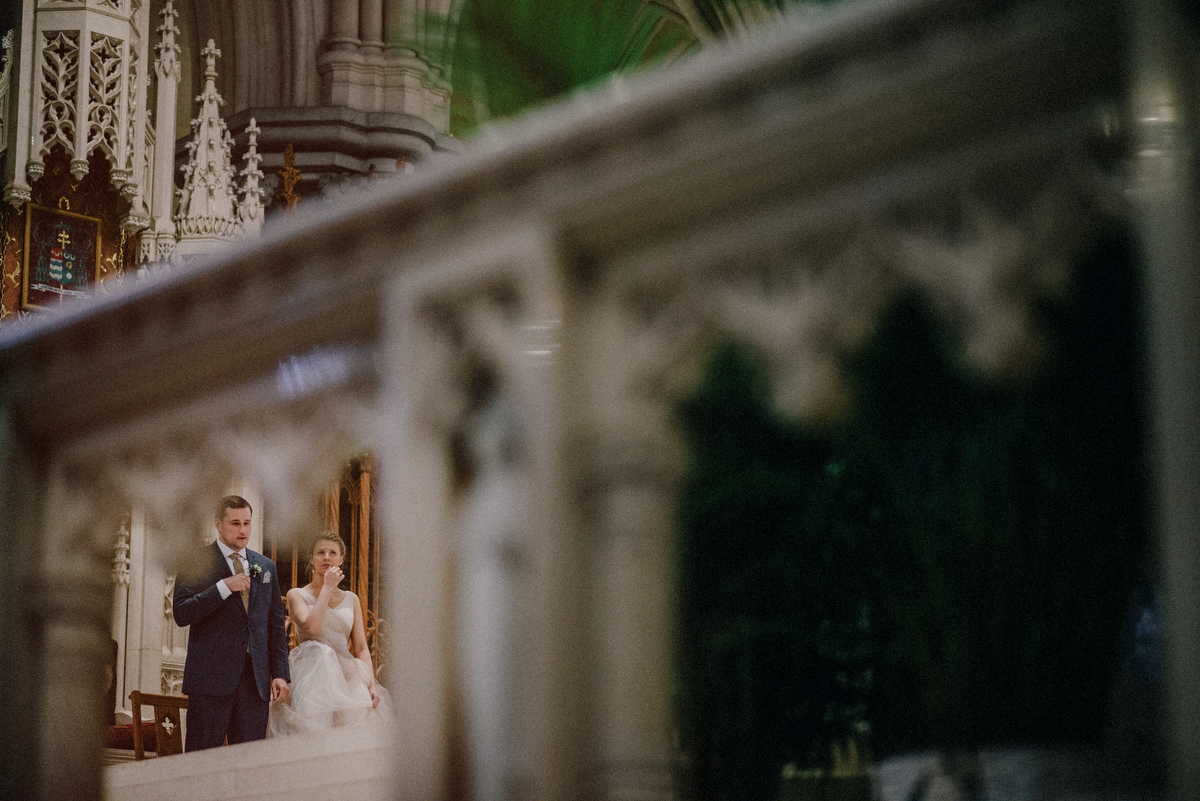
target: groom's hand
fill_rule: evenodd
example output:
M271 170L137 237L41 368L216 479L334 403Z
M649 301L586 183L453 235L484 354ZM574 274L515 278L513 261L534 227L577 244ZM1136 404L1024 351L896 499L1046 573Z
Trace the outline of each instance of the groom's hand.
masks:
M287 681L281 678L276 678L271 680L271 698L272 702L278 702L283 703L287 701L290 695L290 690Z
M229 589L233 592L238 592L249 589L251 583L249 575L244 574L236 574L227 578L223 579Z

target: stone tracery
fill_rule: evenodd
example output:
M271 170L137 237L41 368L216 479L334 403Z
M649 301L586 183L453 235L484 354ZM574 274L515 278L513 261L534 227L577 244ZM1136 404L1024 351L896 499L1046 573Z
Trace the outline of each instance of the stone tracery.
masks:
M41 88L44 99L40 129L41 135L41 147L38 153L38 160L31 161L27 169L33 179L40 177L44 168L41 161L57 141L70 151L74 148L77 109L74 100L77 94L79 55L79 33L72 31L56 31L43 33L42 50Z

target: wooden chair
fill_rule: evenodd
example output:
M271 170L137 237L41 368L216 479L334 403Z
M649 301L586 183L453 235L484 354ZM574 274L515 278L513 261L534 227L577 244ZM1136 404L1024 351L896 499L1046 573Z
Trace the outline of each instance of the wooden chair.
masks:
M290 614L290 607L288 604L286 595L281 597L286 611L285 622L285 631L287 635L290 650L294 648L299 644L299 637L297 628L295 622Z
M155 735L155 751L159 757L183 753L183 744L181 712L187 708L188 702L186 697L161 695L140 692L135 690L130 693L132 708L134 747L134 760L146 759L142 726L136 724L141 721L141 705L152 705L154 709Z

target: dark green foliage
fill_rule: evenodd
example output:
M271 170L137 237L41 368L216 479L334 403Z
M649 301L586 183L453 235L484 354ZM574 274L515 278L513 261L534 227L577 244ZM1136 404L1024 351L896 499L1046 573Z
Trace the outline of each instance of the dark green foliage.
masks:
M712 41L761 21L763 9L775 12L813 0L694 0L683 5L691 11L691 19L670 4L648 0L462 0L452 21L432 14L418 26L423 33L414 46L443 65L451 81L451 132L459 136L469 135L487 121L507 117L605 79L611 74L671 63L699 49L704 41Z
M452 58L452 130L461 135L490 119L507 117L593 83L613 73L657 63L679 55L698 42L683 19L660 4L634 0L465 0L459 15Z
M680 722L693 798L765 798L775 794L781 767L789 762L807 766L826 764L832 743L865 738L875 687L874 671L883 645L872 620L865 531L880 516L832 442L814 438L772 416L766 403L761 373L744 351L726 346L713 357L704 386L682 406L681 418L694 446L695 466L680 503L681 559Z
M877 576L891 605L886 612L907 648L907 656L919 675L925 709L936 746L1018 742L1077 744L1098 738L1115 660L1118 624L1131 592L1145 527L1135 289L1128 255L1116 241L1102 245L1085 265L1071 301L1045 311L1058 349L1032 385L1004 389L971 381L946 356L929 321L917 304L903 306L860 364L862 409L847 443L887 490L888 536L872 544L881 560Z
M764 0L748 3L743 0L695 0L692 4L698 17L710 33L720 36L732 29L740 28L753 24L756 18L761 17L764 10L768 11L781 12L805 2L814 2L814 0ZM832 5L841 0L815 0L819 4Z
M853 367L859 386L856 415L842 431L817 436L777 419L768 408L761 374L745 351L724 347L714 358L704 384L680 409L695 459L680 507L681 582L680 705L684 748L695 798L768 798L783 764L821 765L831 742L862 733L876 756L922 747L1028 744L1081 745L1099 739L1117 657L1121 621L1140 567L1146 528L1136 290L1130 254L1116 237L1086 259L1070 301L1043 310L1056 348L1036 379L1020 387L987 385L963 371L919 299L900 303Z

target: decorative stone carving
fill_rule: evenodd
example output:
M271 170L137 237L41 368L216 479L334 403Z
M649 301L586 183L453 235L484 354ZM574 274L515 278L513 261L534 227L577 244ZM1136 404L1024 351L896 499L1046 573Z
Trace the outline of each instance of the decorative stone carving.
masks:
M205 85L197 100L202 104L198 116L191 121L193 137L188 143L188 161L183 167L184 185L179 197L178 212L175 217L177 240L175 254L186 257L207 253L245 234L257 232L262 223L262 190L259 184L262 174L259 165L261 158L257 151L257 127L252 119L249 127L250 143L242 176L244 180L242 207L239 208L232 164L232 138L218 110L225 103L216 89L216 60L222 54L211 38L202 53L205 59Z
M170 573L165 576L163 598L163 616L168 619L173 619L173 595L176 579L176 573Z
M136 80L132 63L127 65L122 57L121 48L124 42L105 36L93 34L90 47L88 92L90 100L88 107L86 152L99 148L104 150L112 160L119 148L130 144L129 140L122 141L122 132L118 128L119 118L114 112L122 101L122 84L125 79ZM121 188L129 178L129 171L118 166L112 170L114 184ZM78 180L86 173L86 163L83 172L74 175Z
M144 212L135 173L140 155L140 136L145 127L144 98L146 88L141 78L138 57L140 4L106 2L104 9L95 4L71 4L70 8L38 10L35 58L37 73L29 135L31 147L27 157L19 153L18 166L34 181L44 173L44 159L52 147L62 146L70 157L71 174L79 181L88 173L88 157L99 149L110 162L112 182L133 204L136 215Z
M1108 185L1097 165L1078 164L1072 159L1037 163L1002 174L992 171L944 197L899 208L881 242L880 252L892 255L897 272L922 288L954 326L966 360L984 375L997 379L1028 374L1036 365L1044 349L1045 333L1037 326L1035 308L1041 302L1061 296L1070 282L1070 263L1104 217L1104 211L1120 199L1101 195Z
M128 524L124 520L119 530L114 548L113 567L112 573L113 583L119 586L128 586L130 578L130 533Z
M156 261L166 263L174 260L176 252L177 244L173 239L169 240L160 239L158 242L158 249Z
M442 436L453 437L493 392L505 396L518 408L524 409L539 396L560 347L561 310L547 280L557 261L556 248L542 228L531 226L507 233L486 247L471 245L454 254L439 254L446 266L445 274L429 280L412 302L417 347L429 357L421 360L417 386L421 388L416 409L418 419ZM437 267L427 267L421 272L434 276Z
M434 581L453 581L454 694L464 701L464 737L475 767L469 778L472 796L504 795L505 788L545 786L546 777L538 767L546 740L559 731L557 722L539 717L557 690L531 679L552 662L554 632L570 627L568 605L552 590L551 567L557 557L555 515L539 504L539 488L566 477L554 474L554 460L538 449L559 434L551 407L559 374L561 308L551 290L558 252L538 226L509 231L483 245L438 254L440 261L424 266L407 284L403 304L407 346L399 380L412 390L405 420L423 453L426 445L448 472L422 469L422 480L444 488L450 500L438 536L446 539L447 562L434 567ZM404 669L393 661L388 670Z
M36 152L36 157L30 160L28 169L31 180L37 180L44 172L43 158L55 144L61 144L70 153L75 150L76 130L78 124L76 102L80 77L80 35L78 31L52 31L42 33L40 52L42 105L39 117L40 146ZM82 160L86 172L86 159Z
M433 275L414 302L417 327L413 341L423 371L405 377L417 382L420 399L414 417L429 430L442 453L456 455L453 540L459 625L457 638L466 708L465 735L477 766L471 778L472 795L487 797L502 794L505 787L527 785L532 779L523 772L532 748L531 689L521 671L515 643L525 643L527 657L546 648L545 631L540 631L529 611L539 574L531 542L537 538L524 518L536 479L530 459L536 424L537 367L543 366L557 332L552 308L539 304L533 276L544 263L524 252L530 270L513 268L504 254L538 240L517 234L495 254L471 254L454 260L464 273L443 278Z
M172 0L168 0L159 12L162 21L156 31L160 36L160 40L155 46L156 59L155 68L157 74L161 77L174 75L177 81L180 68L179 57L180 48L174 38L179 35L179 30L175 23L178 13L175 9Z
M472 774L474 797L502 796L504 788L529 783L521 768L529 748L529 687L521 669L518 645L536 637L525 605L531 601L529 582L537 579L533 571L528 514L530 443L519 411L511 407L510 394L498 386L473 400L476 407L458 436L471 479L464 489L459 514L459 568L462 578L457 591L462 622L459 637L463 658L464 696L467 703L467 736L477 768Z
M9 28L0 39L0 60L4 61L0 71L0 153L4 153L7 148L7 138L10 115L10 106L12 94L11 84L12 68L14 53L13 48L15 30Z
M242 231L246 234L258 233L263 223L263 198L265 191L259 182L265 177L260 167L262 158L257 149L257 136L261 132L252 117L246 129L249 138L247 151L244 157L246 163L240 174L243 178L242 199L238 209L238 216Z
M160 139L148 124L146 154L148 175L152 176L152 187L149 193L150 206L149 210L150 222L141 238L138 261L143 272L149 264L168 262L174 257L177 235L174 219L176 196L174 181L175 158L173 137L165 133ZM159 13L162 20L157 29L159 39L155 46L153 73L156 83L155 121L166 132L174 131L176 116L176 99L181 73L181 67L178 56L180 49L176 41L179 32L175 22L177 13L171 0L167 0Z
M161 693L167 695L182 695L183 670L183 664L169 664L164 656L163 665L161 671Z
M175 625L172 608L173 593L176 581L176 573L166 573L164 578L161 601L161 639L162 651L161 664L170 667L181 676L186 656L188 630Z
M1070 261L1116 201L1098 165L1054 158L1008 171L969 175L938 194L896 200L877 212L844 211L835 223L807 228L789 238L768 237L749 242L744 233L718 225L699 234L691 244L672 243L671 253L650 251L629 262L617 262L596 289L607 311L597 317L593 340L621 344L590 356L605 388L591 402L596 418L611 426L618 415L629 422L634 402L661 407L690 387L710 346L720 337L732 336L758 349L766 358L780 408L816 423L836 421L853 403L841 362L868 338L883 311L904 291L920 290L952 321L966 361L991 378L1019 377L1035 367L1043 347L1034 309L1067 287ZM782 212L778 219L804 213L798 209Z
M121 230L127 234L136 233L146 229L150 224L152 220L149 216L143 215L127 214L121 220Z
M145 102L143 91L129 91L125 93L125 124L123 145L125 166L113 170L113 181L122 181L120 189L123 196L132 202L135 212L143 216L145 212L144 203L140 197L140 175L139 170L143 167L144 157L139 161L139 156L144 148L144 132L149 124L138 108ZM130 86L140 88L143 84L137 47L130 47L128 59L129 63L126 78ZM137 35L136 27L132 32Z
M260 488L272 511L272 527L280 541L313 528L312 510L295 499L317 496L349 453L371 440L378 428L370 392L361 382L374 368L369 356L352 349L329 349L293 357L261 388L281 406L261 413L250 407L227 415L218 400L197 405L189 415L144 423L116 434L82 442L63 456L64 468L74 475L87 474L86 484L105 498L105 506L122 505L143 509L149 529L165 542L167 560L193 554L196 543L195 522L210 518L213 499L220 497L231 476L243 476Z
M176 222L181 244L196 240L217 242L230 240L237 232L236 202L231 163L231 138L219 111L223 101L216 89L216 59L221 56L212 39L202 51L205 60L204 87L197 99L201 106L198 116L191 121L193 137L187 144L188 160L183 168L184 180Z
M14 186L5 189L4 200L13 206L19 208L31 200L32 195L30 190Z

